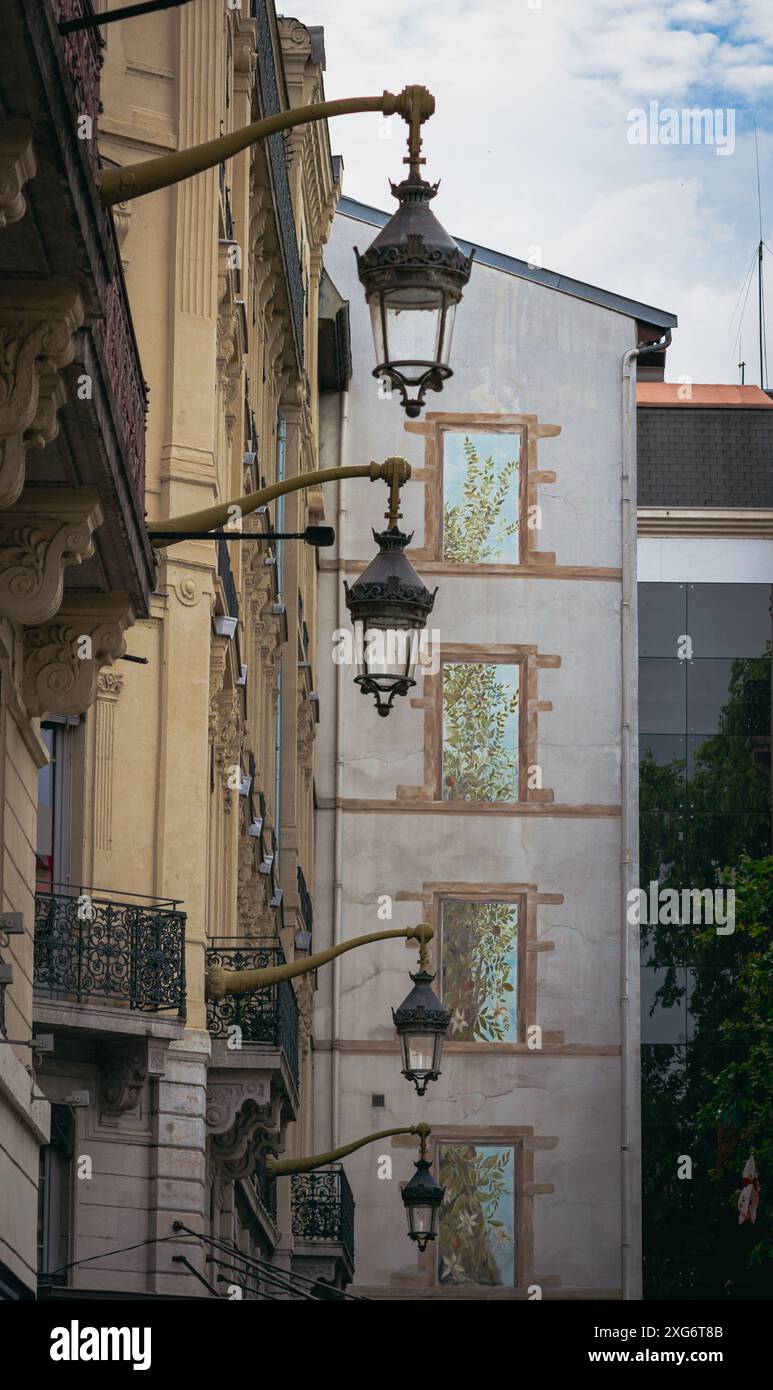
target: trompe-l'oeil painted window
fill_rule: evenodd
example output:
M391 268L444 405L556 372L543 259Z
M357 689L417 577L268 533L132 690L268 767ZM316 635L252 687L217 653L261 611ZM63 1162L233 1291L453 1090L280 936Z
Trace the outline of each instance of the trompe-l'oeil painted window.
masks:
M513 1286L515 1281L515 1151L512 1145L441 1143L438 1147L438 1179L445 1188L445 1199L439 1216L438 1280L442 1285L463 1284Z
M443 714L442 793L444 800L491 801L518 801L518 727L519 671L518 664L449 662L443 665Z
M518 948L518 903L502 901L481 902L447 900L441 903L441 980L443 1003L451 1012L449 1037L456 1041L497 1042L516 1042L518 1038L518 981L517 976Z
M519 486L521 435L517 432L466 433L449 431L443 435L443 558L451 563L466 564L493 563L517 564L519 560Z

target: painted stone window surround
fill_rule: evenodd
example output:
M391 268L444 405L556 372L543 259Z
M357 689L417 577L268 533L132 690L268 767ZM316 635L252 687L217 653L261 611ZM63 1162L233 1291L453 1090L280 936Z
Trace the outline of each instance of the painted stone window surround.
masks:
M440 672L423 676L423 695L411 700L411 707L424 710L424 780L421 786L400 785L397 789L397 799L442 801L464 813L473 814L482 807L504 807L526 803L553 803L554 791L534 784L540 780L534 769L538 768L538 722L540 714L552 712L552 702L538 698L538 673L540 669L559 669L561 664L561 656L540 654L536 645L507 645L443 644L440 649ZM443 797L442 774L443 732L443 668L450 663L515 665L518 669L518 796L512 801L455 801Z
M560 1276L534 1273L534 1198L554 1193L554 1184L535 1182L535 1154L557 1148L559 1141L557 1136L536 1135L532 1126L516 1125L479 1127L470 1125L446 1126L433 1123L429 1155L434 1175L438 1172L438 1149L440 1145L465 1144L486 1147L513 1146L515 1158L514 1198L515 1202L515 1265L513 1285L503 1288L504 1296L512 1296L536 1283L546 1290L560 1287ZM464 1297L475 1290L492 1292L493 1285L440 1285L438 1278L438 1242L434 1241L424 1252L417 1252L417 1275L405 1276L403 1282L448 1290L449 1297ZM392 1148L415 1149L415 1139L399 1136L392 1140ZM395 1284L403 1281L395 1278Z
M514 903L518 908L518 958L517 1037L515 1041L491 1042L473 1040L457 1041L449 1033L444 1050L464 1052L495 1051L524 1053L529 1051L526 1040L528 1027L539 1022L537 1015L538 958L541 953L551 952L556 948L553 941L538 938L538 913L541 906L561 906L564 902L564 894L540 892L534 883L509 883L425 882L420 892L410 893L404 891L397 894L397 901L411 900L419 903L422 917L433 925L435 933L430 949L431 970L441 979L442 925L442 907L445 902L486 904L493 902ZM541 1048L563 1048L565 1033L561 1030L543 1031ZM415 949L414 943L408 942L405 947Z
M450 573L512 574L538 567L556 567L555 553L539 551L540 529L528 522L539 502L538 485L556 483L556 473L552 470L541 470L538 461L538 439L560 435L561 425L540 424L535 414L451 414L430 411L421 422L405 422L406 431L424 436L424 465L413 469L413 480L423 483L425 491L424 517L425 521L424 546L412 550L412 562L439 565ZM443 520L444 506L443 461L445 440L450 433L475 436L486 435L517 434L520 438L520 456L518 468L518 564L488 561L461 564L443 559Z

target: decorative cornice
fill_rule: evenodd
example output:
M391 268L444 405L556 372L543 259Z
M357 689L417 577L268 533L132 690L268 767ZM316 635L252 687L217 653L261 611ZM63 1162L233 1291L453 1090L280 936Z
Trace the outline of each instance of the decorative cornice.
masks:
M56 414L66 395L58 374L74 357L75 351L72 335L83 322L84 305L77 287L65 281L31 282L18 279L0 281L0 509L13 505L24 487L26 452L31 447L41 447L56 435L58 428Z
M33 147L31 122L21 120L5 120L0 128L0 230L13 223L20 221L26 210L26 201L23 191L24 185L36 173L36 161Z
M116 1042L103 1042L100 1052L100 1117L104 1125L117 1126L122 1116L137 1106L149 1077L163 1075L165 1071L167 1042L156 1039L141 1039Z
M100 667L112 665L125 651L124 630L133 624L134 615L128 595L118 593L106 595L83 595L68 599L54 619L44 624L23 629L22 697L30 715L40 717L49 714L72 715L83 713L95 700Z
M773 537L773 508L639 508L637 515L637 534L644 537L717 537L734 538Z
M65 566L79 564L93 554L92 534L103 518L97 493L92 490L38 489L26 492L10 507L0 513L0 612L14 622L32 625L48 621L57 613L62 602Z

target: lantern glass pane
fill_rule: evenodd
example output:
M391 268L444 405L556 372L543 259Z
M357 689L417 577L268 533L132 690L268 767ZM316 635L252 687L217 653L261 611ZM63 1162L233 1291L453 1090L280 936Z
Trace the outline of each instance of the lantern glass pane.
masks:
M408 1033L403 1035L405 1041L407 1057L407 1065L405 1069L418 1074L427 1073L433 1070L434 1064L436 1039L438 1035L434 1033Z
M403 628L395 626L393 618L387 627L371 619L366 624L360 621L355 626L355 638L358 654L358 674L377 678L386 677L402 679L411 678L417 661L420 636L420 629L414 625Z
M408 1207L410 1231L415 1234L428 1234L433 1231L435 1214L436 1209L426 1204Z
M384 354L378 361L396 364L402 376L409 385L419 383L431 364L435 364L440 330L442 299L433 294L409 305L401 302L397 305L385 300L386 342L374 333L377 354L382 347ZM381 334L383 321L379 313L379 334Z
M438 316L438 324L435 354L435 361L442 365L448 366L450 357L456 309L456 302L450 302L446 297L445 313Z

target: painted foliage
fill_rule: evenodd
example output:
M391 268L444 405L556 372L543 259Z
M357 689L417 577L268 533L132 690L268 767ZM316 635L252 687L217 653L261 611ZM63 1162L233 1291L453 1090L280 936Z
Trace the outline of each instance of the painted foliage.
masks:
M518 1038L517 986L518 904L510 902L444 901L441 910L441 977L443 1002L451 1012L450 1036L456 1041L513 1042Z
M444 800L497 801L516 801L518 797L518 727L519 667L515 664L448 662L443 667L443 729L442 794Z
M519 433L465 434L448 432L443 435L443 558L453 563L519 563L518 517L519 471L521 441Z
M512 1146L464 1144L455 1143L438 1145L438 1179L446 1189L439 1224L438 1278L441 1284L466 1284L512 1286L515 1281L515 1153Z

